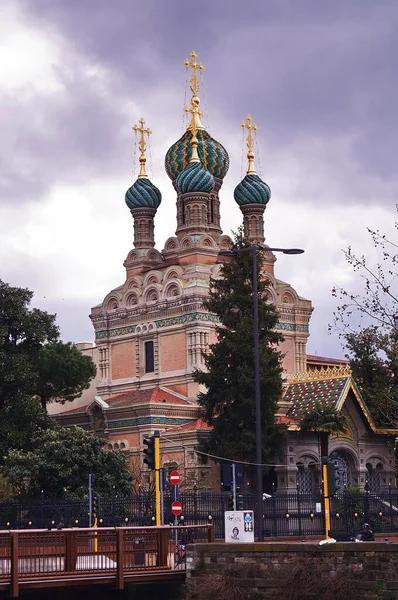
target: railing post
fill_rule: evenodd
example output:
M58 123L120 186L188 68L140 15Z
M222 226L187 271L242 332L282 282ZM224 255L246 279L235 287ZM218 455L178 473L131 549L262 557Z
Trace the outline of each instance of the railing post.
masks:
M157 535L158 541L158 567L167 566L168 552L168 529L164 528L158 530L158 537Z
M120 590L124 590L124 564L123 560L124 552L124 530L121 528L116 529L116 554L117 570L116 585L116 589Z
M18 541L18 532L10 532L11 540L11 596L14 598L19 597L18 565L19 554Z
M77 531L70 531L65 534L65 572L71 572L76 569L77 555Z
M208 525L208 543L210 543L214 542L215 537L214 530L214 526L212 525Z

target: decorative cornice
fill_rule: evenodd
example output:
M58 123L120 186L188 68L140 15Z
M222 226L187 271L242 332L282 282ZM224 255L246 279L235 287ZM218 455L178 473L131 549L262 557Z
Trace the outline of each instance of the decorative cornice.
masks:
M219 319L216 315L209 313L201 313L197 312L174 317L167 318L155 321L157 328L167 327L178 324L183 324L188 322L197 321L197 320L211 322L215 323L219 323Z
M114 421L108 422L108 429L114 429L124 427L130 427L142 425L150 425L154 424L159 425L170 425L174 426L183 425L190 422L194 421L195 419L172 418L166 417L157 417L149 416L139 418L125 419Z
M279 322L276 327L278 330L289 331L309 332L309 325L303 324L287 323L283 322Z
M157 329L197 321L202 321L216 323L220 322L216 315L209 313L195 312L162 319L154 321ZM107 330L96 331L95 334L96 339L108 338L123 336L132 333L134 334L136 330L136 325L135 325ZM303 324L287 323L280 322L276 325L278 330L289 331L295 331L308 333L309 329L308 325Z
M125 335L131 333L135 333L136 327L135 325L132 326L124 327L107 331L108 330L96 331L95 333L95 337L96 339L100 339L110 337L115 337Z
M347 377L351 376L351 369L349 365L336 365L332 366L328 366L322 367L318 369L310 370L302 373L298 373L287 375L287 379L289 383L299 383L314 381Z

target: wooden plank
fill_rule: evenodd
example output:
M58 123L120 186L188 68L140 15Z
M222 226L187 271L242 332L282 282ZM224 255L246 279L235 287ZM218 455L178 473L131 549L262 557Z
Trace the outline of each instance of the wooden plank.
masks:
M169 533L168 529L163 529L158 531L158 567L166 567L168 558L168 533Z
M120 590L124 590L124 565L123 561L124 553L124 533L123 529L116 529L116 560L117 566L116 585L116 589Z
M214 526L212 525L208 525L208 542L210 543L214 542Z
M18 569L18 534L17 532L10 532L11 540L11 595L14 599L19 596L19 584L18 580L19 576Z

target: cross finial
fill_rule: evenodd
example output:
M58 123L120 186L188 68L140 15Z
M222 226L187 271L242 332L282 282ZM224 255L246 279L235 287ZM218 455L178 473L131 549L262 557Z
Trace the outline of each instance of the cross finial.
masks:
M193 96L197 96L199 89L199 84L197 74L197 70L202 71L204 70L204 66L200 63L197 63L196 58L197 60L197 53L193 50L190 54L191 60L185 58L184 64L187 69L192 67L192 73L190 83L190 88Z
M140 138L138 144L141 153L139 158L140 166L140 172L137 178L146 178L148 177L145 166L146 162L145 152L146 150L146 143L145 139L144 134L147 134L147 136L151 135L152 131L148 128L144 128L145 122L142 117L139 121L140 126L135 125L131 128L137 133L140 132Z
M201 124L200 117L202 113L199 109L199 105L200 101L198 97L199 83L197 71L203 72L204 68L202 64L197 62L197 54L193 50L190 55L191 60L185 58L184 64L187 69L192 67L192 74L190 80L190 88L192 93L191 104L191 108L185 108L184 111L192 113L192 119L188 128L192 131L194 137L196 137L195 131L198 129L203 129L203 125Z
M256 132L259 128L254 124L252 124L252 117L248 114L246 118L246 123L244 122L241 123L241 127L247 130L247 137L246 142L248 149L247 157L248 159L248 167L247 174L257 174L254 165L254 157L253 148L254 142L252 132Z

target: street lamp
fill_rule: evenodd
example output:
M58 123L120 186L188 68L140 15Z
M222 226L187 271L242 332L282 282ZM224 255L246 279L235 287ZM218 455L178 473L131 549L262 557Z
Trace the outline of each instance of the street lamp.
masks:
M258 297L257 255L258 251L263 251L280 252L284 254L302 254L305 250L294 248L273 248L260 244L254 244L246 247L234 250L223 250L218 253L222 256L232 256L246 252L250 253L252 260L252 279L253 301L254 337L254 361L255 383L255 404L256 426L256 463L257 509L258 513L256 518L258 537L258 541L264 541L263 526L263 496L262 473L262 443L261 420L261 403L260 380L259 341Z

